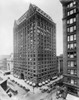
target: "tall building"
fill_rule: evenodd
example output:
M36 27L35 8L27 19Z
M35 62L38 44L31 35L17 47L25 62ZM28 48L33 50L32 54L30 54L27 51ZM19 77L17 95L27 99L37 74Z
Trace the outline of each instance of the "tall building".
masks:
M64 36L63 40L64 46L63 46L64 52L63 59L64 57L63 62L63 69L64 79L64 83L67 87L69 92L74 94L75 95L79 96L79 0L60 0L61 4L62 2L63 10L63 38Z
M57 74L56 59L56 25L51 18L51 17L41 10L41 9L34 5L30 4L28 11L23 14L19 19L14 22L14 71L14 75L20 76L19 77L27 80L31 85L31 83L38 84L47 82L48 79L50 79Z

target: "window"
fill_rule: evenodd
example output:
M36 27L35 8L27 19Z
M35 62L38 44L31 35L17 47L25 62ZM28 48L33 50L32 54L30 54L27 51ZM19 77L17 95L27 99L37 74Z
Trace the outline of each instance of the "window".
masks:
M67 12L68 17L70 14L70 12Z
M75 13L76 13L76 9L73 9L67 12L67 16L71 15Z
M70 41L73 41L73 35L70 36Z
M70 32L73 32L73 27L70 27Z
M69 35L68 37L68 42L69 40Z
M76 50L76 43L74 43L74 47Z
M74 55L72 54L70 54L70 58L74 58Z
M75 51L74 53L74 57L76 57L77 56Z
M74 22L76 22L76 16L74 19Z
M69 50L70 46L68 43L68 48Z
M74 40L76 40L76 33L74 36Z
M70 23L68 19L67 22L68 25Z
M71 79L71 84L76 85L77 85L77 80Z
M68 4L67 7L68 8L71 6Z
M69 73L67 74L70 74L70 70L66 71Z
M76 52L69 52L68 54L68 58L75 58L76 56Z
M74 0L73 4L75 5L76 3Z
M69 28L67 28L67 32L69 32Z
M77 75L77 70L74 70L74 74Z
M71 16L74 12L74 10L71 10L70 13Z
M76 30L76 26L74 26L74 32Z
M68 67L74 67L74 61L68 61Z
M74 9L74 13L76 13L76 9Z
M70 67L70 61L68 61L68 67Z
M68 44L68 49L76 49L76 43L70 43L72 44Z
M72 70L70 71L72 75L74 74L74 70Z
M71 80L71 84L74 84L74 80L72 78Z
M74 2L70 3L70 7L73 7L73 3Z
M71 61L71 67L74 67L74 63L75 62Z
M76 1L74 1L72 2L67 5L67 8L70 8L76 5Z
M73 22L73 18L70 19L70 24L74 23Z

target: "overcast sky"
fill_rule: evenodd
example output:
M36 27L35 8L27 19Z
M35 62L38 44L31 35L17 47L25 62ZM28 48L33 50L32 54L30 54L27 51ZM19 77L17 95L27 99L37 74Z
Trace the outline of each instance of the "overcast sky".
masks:
M57 48L57 55L61 54L62 52L63 54L63 42L62 27L62 6L60 2L58 1L60 0L0 0L0 55L4 55L9 54L13 52L13 28L14 20L17 19L24 13L28 10L30 2L31 3L37 5L37 6L49 15L50 15L50 16L56 24L56 30L57 38L56 36Z

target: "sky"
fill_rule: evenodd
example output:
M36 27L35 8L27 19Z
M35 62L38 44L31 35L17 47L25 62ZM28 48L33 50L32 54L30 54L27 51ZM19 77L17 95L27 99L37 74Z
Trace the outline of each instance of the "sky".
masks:
M37 6L49 15L50 15L50 16L56 24L56 48L57 46L56 50L58 56L59 55L63 53L63 39L62 24L62 6L59 0L0 0L0 55L8 55L13 52L13 28L15 18L16 20L21 16L28 10L30 3L35 4Z

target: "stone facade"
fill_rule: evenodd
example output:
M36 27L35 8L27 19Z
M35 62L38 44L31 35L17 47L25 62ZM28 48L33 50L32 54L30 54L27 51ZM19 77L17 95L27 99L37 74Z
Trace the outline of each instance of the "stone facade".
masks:
M77 0L60 0L61 4L62 2L63 10L63 45L64 43L63 47L64 51L63 58L63 67L64 79L64 83L67 87L70 94L71 93L75 95L79 96L79 1Z

